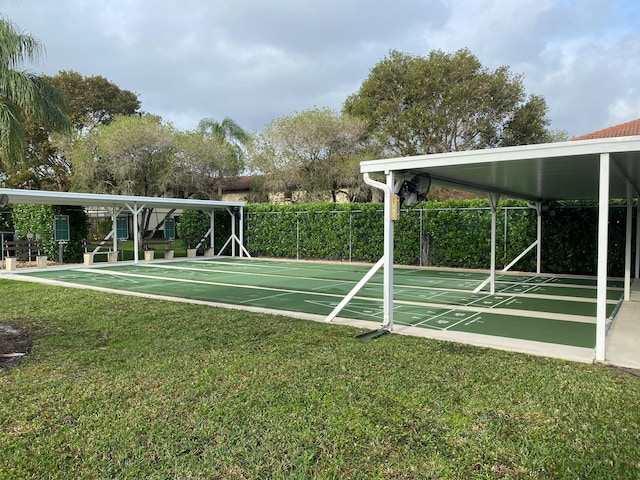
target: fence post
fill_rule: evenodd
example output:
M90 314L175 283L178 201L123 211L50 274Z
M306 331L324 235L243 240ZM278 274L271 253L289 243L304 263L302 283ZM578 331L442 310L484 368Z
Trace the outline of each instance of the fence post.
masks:
M506 261L507 257L507 247L508 229L507 224L508 226L508 211L509 207L503 207L504 213L504 231L503 260L503 269L505 266L504 262Z
M353 262L352 261L352 225L353 213L351 210L349 213L349 263Z
M423 265L422 259L423 245L423 215L424 209L422 208L420 209L419 226L419 250L418 254L419 258L419 266L422 267Z
M300 256L300 227L299 216L299 212L296 212L296 236L297 234L296 243L297 241L296 250L296 259L299 260Z

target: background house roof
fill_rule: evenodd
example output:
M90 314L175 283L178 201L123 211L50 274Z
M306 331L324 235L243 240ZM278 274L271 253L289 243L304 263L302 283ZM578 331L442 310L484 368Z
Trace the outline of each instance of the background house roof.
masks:
M640 135L640 119L636 119L628 122L613 126L577 137L572 138L572 140L583 140L605 138L635 136Z

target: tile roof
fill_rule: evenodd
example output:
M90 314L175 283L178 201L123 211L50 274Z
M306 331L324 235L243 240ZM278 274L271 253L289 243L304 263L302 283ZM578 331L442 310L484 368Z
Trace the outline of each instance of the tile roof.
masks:
M640 119L636 119L628 122L613 126L584 135L572 138L571 140L582 140L603 138L620 137L633 136L640 135Z
M241 176L229 179L225 179L221 184L222 191L241 191L250 190L251 182L254 177L252 176Z

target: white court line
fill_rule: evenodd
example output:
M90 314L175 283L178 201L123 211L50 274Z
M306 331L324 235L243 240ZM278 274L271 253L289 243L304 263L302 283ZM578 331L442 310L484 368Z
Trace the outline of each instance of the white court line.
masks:
M446 330L447 330L456 326L460 324L461 323L468 321L481 314L479 313L481 312L476 312L468 317L453 324L443 329Z
M340 286L344 286L344 284L349 283L354 283L352 282L344 281L340 281L337 283L333 283L328 285L317 287L312 288L311 290L314 291L318 291L320 290L332 288ZM298 277L291 277L294 278L300 278Z
M494 308L498 307L503 304L506 303L512 299L517 298L516 296L509 296L511 297L507 297L502 301L495 304L488 308Z
M112 275L124 281L135 284L141 283L137 281L129 278L125 278L127 277L126 273L125 275L120 275L120 272L113 272ZM77 271L83 272L87 272L91 274L95 274L97 272L93 269L80 269ZM102 273L104 272L99 272Z
M173 266L157 264L156 265L150 264L145 264L140 266L146 267L164 269L171 269L183 271L193 271L203 273L217 273L227 275L232 277L236 275L267 277L296 280L304 280L320 282L340 282L343 284L351 284L356 283L349 280L342 281L335 279L327 279L311 277L289 276L291 275L274 274L255 272L250 272L234 271L185 267ZM329 286L325 287L314 287L312 290L320 288L329 288Z
M443 316L456 311L455 309L450 309L422 321L416 324L411 324L414 326L419 326ZM440 330L446 330L445 328L436 326L433 328L436 328Z
M302 294L316 296L344 298L342 294L321 293L305 290L293 290L281 288L231 284L220 282L207 281L201 280L185 279L170 277L161 277L150 275L121 272L117 272L117 275L110 271L94 269L88 269L84 271L88 271L105 275L134 277L135 278L143 278L155 280L174 282L221 286L246 289L280 292L292 294Z
M242 304L246 304L250 302L266 300L271 299L278 297L282 297L284 296L291 295L291 293L285 292L284 293L280 293L257 298L248 299L237 303ZM297 292L300 293L302 292Z
M383 310L382 307L378 307L378 309L368 307L362 308L362 306L355 305L349 306L349 303L343 310L343 312L349 312L356 315L369 317L381 321L382 319ZM315 305L325 307L331 308L331 305L325 304L327 303L310 300L305 300L305 302ZM371 313L368 313L367 310L371 310ZM358 309L360 306L362 309Z

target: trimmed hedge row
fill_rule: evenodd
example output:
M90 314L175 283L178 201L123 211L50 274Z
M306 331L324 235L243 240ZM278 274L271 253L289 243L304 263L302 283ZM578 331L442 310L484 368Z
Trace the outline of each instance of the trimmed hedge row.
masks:
M245 210L245 243L251 255L290 258L374 262L383 255L383 204L331 204L278 205L246 205ZM409 210L403 210L394 228L394 262L398 264L486 269L490 266L491 211L487 200L460 200L456 201L422 203ZM543 216L543 239L542 270L551 273L596 274L597 207L589 204L564 203L556 205ZM503 266L509 263L535 240L537 220L536 211L519 201L502 201L497 214L497 265ZM625 222L626 209L621 205L612 204L610 209L609 272L612 276L623 273ZM512 269L523 271L536 271L536 255L535 248Z

